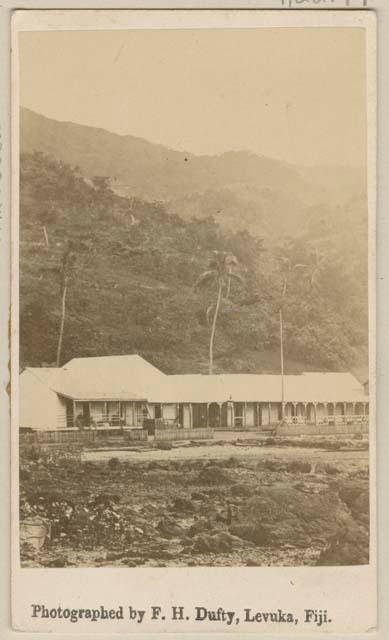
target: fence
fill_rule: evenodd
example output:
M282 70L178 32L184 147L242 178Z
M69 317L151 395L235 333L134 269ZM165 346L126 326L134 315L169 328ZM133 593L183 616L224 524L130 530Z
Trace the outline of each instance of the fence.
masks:
M343 415L321 416L317 418L316 425L320 426L323 425L342 425L367 424L369 419L367 415L355 415L347 414ZM284 420L287 425L309 425L314 426L315 424L314 420L309 420L304 416L285 416Z
M147 437L148 435L147 430L143 429L134 429L126 431L125 431L124 435L124 439L126 440L139 442L140 441L147 441Z
M213 430L205 428L193 429L165 429L167 428L161 430L157 429L155 431L155 441L193 440L201 440L212 439L214 436Z
M340 424L336 424L330 425L331 424L316 425L305 424L289 425L279 425L276 429L276 435L284 436L303 435L319 435L323 436L328 435L344 435L367 434L369 433L369 427L368 423L357 423L351 424L344 423Z
M69 430L65 431L57 430L52 431L38 431L31 433L20 433L20 444L35 444L40 445L49 444L61 444L84 443L94 442L97 437L97 431L89 431Z
M131 429L123 430L119 428L108 428L110 429L90 430L69 430L38 431L31 433L20 433L20 445L42 445L75 444L87 444L95 442L99 439L104 439L113 437L135 441L147 440L147 432L142 429Z

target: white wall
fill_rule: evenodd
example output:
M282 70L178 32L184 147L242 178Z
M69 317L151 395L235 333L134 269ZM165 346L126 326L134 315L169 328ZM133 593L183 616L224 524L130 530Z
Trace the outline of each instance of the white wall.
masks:
M19 423L20 427L26 427L38 430L52 430L66 427L66 412L65 401L59 398L56 392L53 391L29 371L25 369L19 377Z
M128 426L134 426L134 403L132 402L122 402L122 411L124 411L125 417L125 425Z
M266 425L270 424L269 415L268 403L261 403L260 409L261 413L261 421L262 425Z
M246 406L246 420L245 422L247 427L254 427L255 425L255 421L254 404L252 403L247 403Z
M184 404L183 409L183 427L186 428L190 428L191 426L191 420L190 407L188 404Z
M271 424L276 424L279 420L279 403L274 402L270 404L270 423L269 420L269 403L265 402L261 404L261 419L262 417L261 423L265 426Z
M163 404L162 407L162 411L163 419L170 420L175 420L177 417L177 409L176 404Z
M105 402L97 401L95 401L90 403L90 411L91 417L95 422L102 421L103 417L105 414Z

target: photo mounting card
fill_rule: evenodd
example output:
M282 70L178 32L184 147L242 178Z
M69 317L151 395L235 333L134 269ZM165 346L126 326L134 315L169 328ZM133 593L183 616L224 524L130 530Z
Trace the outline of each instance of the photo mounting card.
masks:
M371 11L159 10L22 10L13 13L12 31L12 625L18 631L67 634L196 633L300 635L367 633L376 627L375 183L375 19Z

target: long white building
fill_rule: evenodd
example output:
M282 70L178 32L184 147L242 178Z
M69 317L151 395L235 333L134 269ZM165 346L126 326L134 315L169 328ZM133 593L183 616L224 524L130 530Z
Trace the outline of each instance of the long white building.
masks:
M97 428L141 428L147 418L162 419L177 428L265 429L280 423L317 425L368 422L369 400L364 387L349 373L306 373L284 376L284 391L282 395L281 376L256 374L178 375L166 375L138 355L75 358L60 368L25 368L20 375L19 390L19 427L40 430L73 429L90 426Z

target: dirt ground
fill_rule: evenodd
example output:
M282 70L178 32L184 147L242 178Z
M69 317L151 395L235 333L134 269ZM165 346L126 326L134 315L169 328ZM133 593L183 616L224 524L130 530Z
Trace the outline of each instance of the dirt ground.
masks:
M96 450L69 448L57 450L24 449L21 453L20 482L21 566L32 567L243 566L277 566L366 564L369 560L369 483L367 442L311 439L275 440L238 439L228 442L206 444L188 443L168 449L149 448L120 451L106 445ZM39 551L26 534L26 525L39 521L51 524L51 533Z

